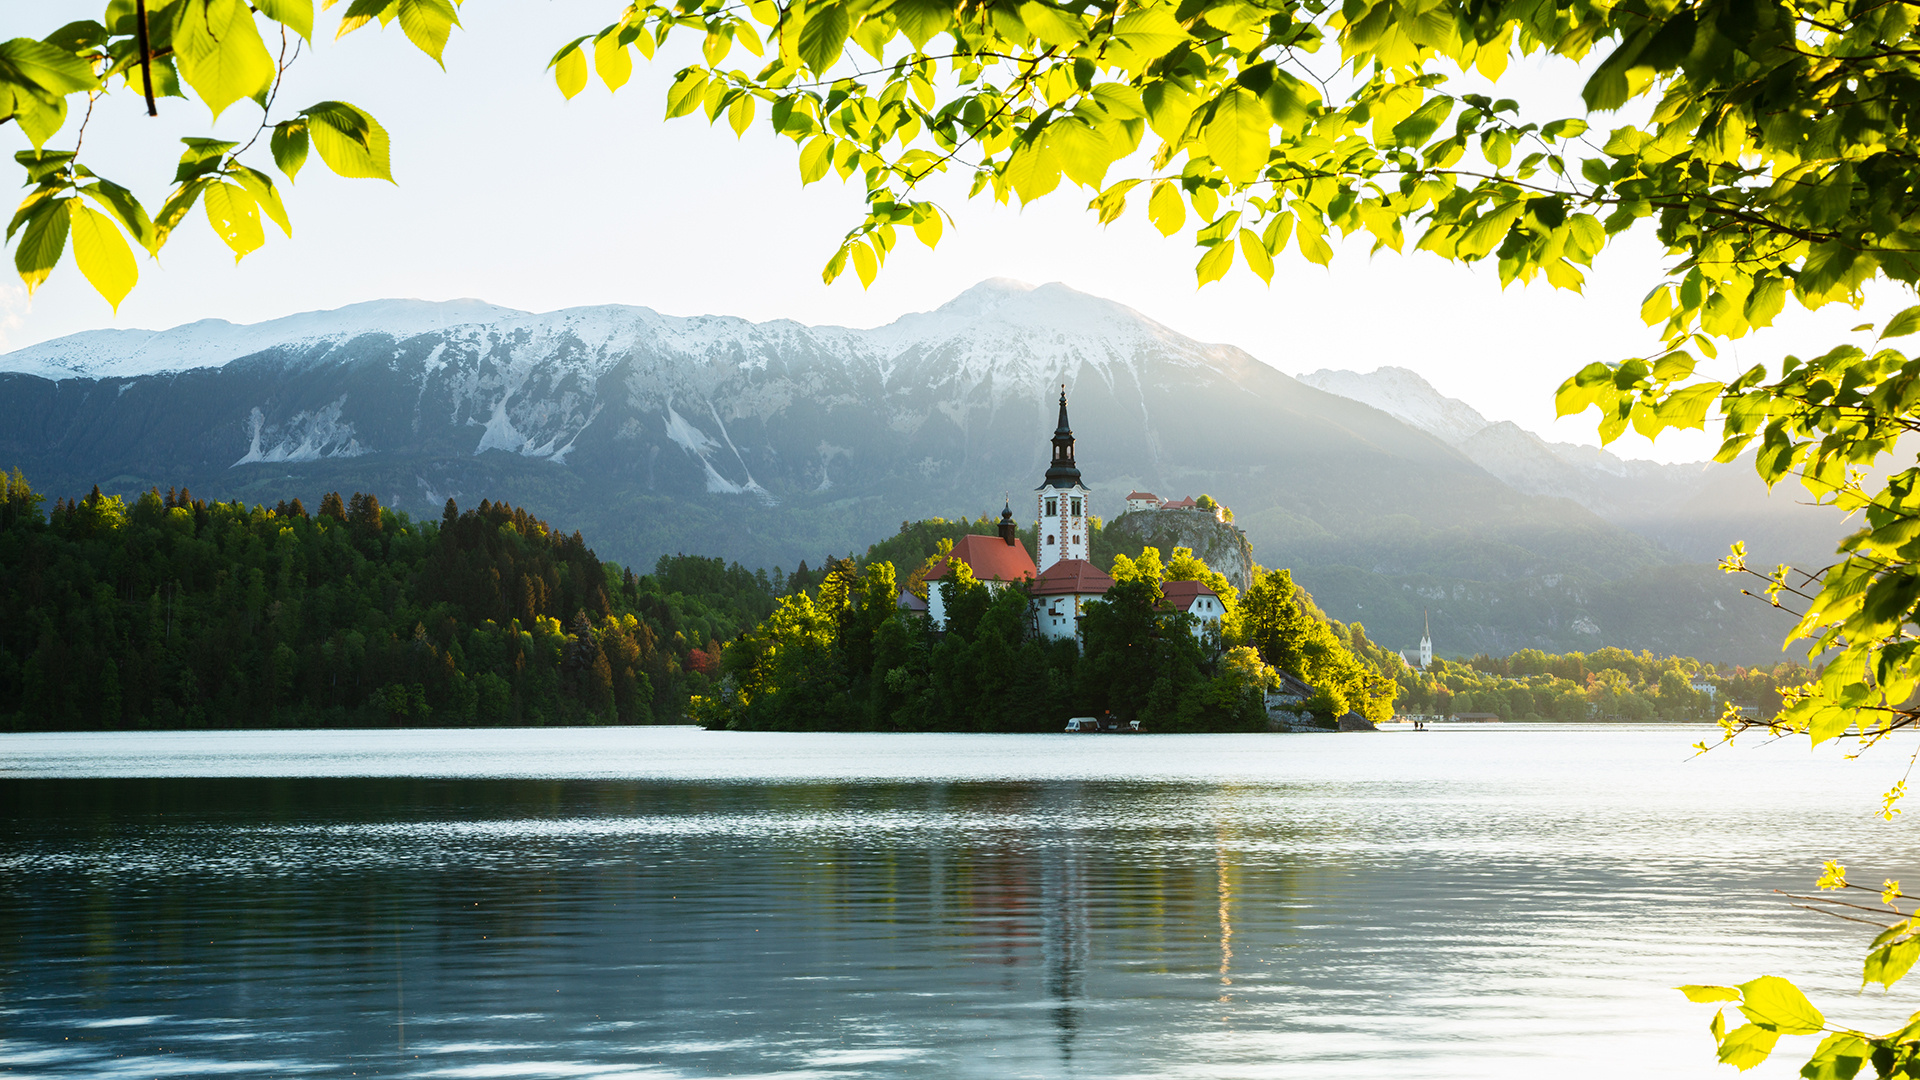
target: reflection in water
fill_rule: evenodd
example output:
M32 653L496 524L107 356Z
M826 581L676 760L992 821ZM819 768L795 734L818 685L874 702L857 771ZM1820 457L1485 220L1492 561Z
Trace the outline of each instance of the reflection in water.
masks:
M951 778L763 780L712 762L713 779L0 779L0 1072L10 1076L360 1075L411 1076L1149 1077L1714 1075L1703 1013L1675 1004L1670 985L1782 971L1851 996L1859 943L1847 930L1785 917L1763 890L1800 880L1823 857L1897 870L1913 848L1832 793L1835 778L1800 759L1739 759L1730 772L1670 768L1687 736L1657 730L1464 746L1468 737L1266 740L1303 756L1233 781ZM1221 742L1120 739L1156 760ZM1844 998L1848 1016L1906 1015L1910 1001ZM1753 790L1769 791L1780 817L1758 824L1748 810ZM1055 744L1008 738L1009 755Z

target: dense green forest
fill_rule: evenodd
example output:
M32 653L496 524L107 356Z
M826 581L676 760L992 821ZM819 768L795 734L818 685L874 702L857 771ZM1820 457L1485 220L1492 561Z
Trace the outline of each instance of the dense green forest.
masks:
M1421 714L1485 714L1507 719L1598 720L1717 720L1730 702L1763 719L1779 711L1782 690L1809 682L1815 675L1806 665L1788 659L1770 668L1714 665L1699 660L1605 647L1590 653L1548 654L1532 648L1504 657L1477 655L1467 662L1437 659L1425 673L1404 668L1400 674L1400 711Z
M1693 660L1617 650L1444 661L1420 673L1368 639L1364 626L1329 619L1285 572L1259 569L1244 596L1186 550L1119 549L1094 528L1093 553L1118 584L1086 618L1081 641L1047 642L1032 637L1021 591L991 592L962 568L948 582L952 627L945 635L895 604L901 588L926 594L925 572L966 533L994 534L994 518L911 521L864 553L771 573L700 556L664 555L647 575L598 559L584 541L501 502L460 510L450 499L439 522L415 521L366 495L326 495L312 514L297 500L272 507L201 501L185 491L46 502L17 470L0 483L0 730L265 726L516 725L687 722L743 728L914 730L1058 730L1062 717L1110 711L1161 731L1258 730L1266 724L1261 695L1289 671L1318 688L1306 709L1326 721L1346 712L1487 713L1510 719L1713 719L1728 700L1770 716L1782 689L1810 677L1803 666L1721 669ZM1219 636L1199 639L1188 616L1160 607L1161 584L1170 580L1205 580L1228 604Z
M1054 731L1065 717L1110 711L1121 719L1141 719L1158 731L1262 730L1268 725L1263 693L1278 686L1282 669L1318 687L1306 710L1327 723L1352 710L1377 721L1392 714L1398 658L1366 641L1364 628L1327 621L1284 572L1259 570L1244 596L1183 547L1166 560L1151 546L1130 553L1107 543L1096 520L1091 545L1095 562L1109 569L1117 583L1102 602L1091 604L1078 641L1043 641L1031 633L1027 596L1020 589L988 590L962 562L944 582L949 627L935 635L924 616L896 609L901 588L925 596L927 569L965 533L994 534L998 523L984 515L976 520L903 522L899 534L870 547L864 558L831 559L817 588L790 592L766 621L724 648L721 684L692 702L696 716L708 726L784 729ZM1195 634L1192 616L1162 608L1162 586L1168 580L1205 581L1226 603L1228 613L1218 640Z
M706 557L664 556L648 576L597 559L578 534L566 535L516 508L488 502L462 512L449 499L441 522L415 522L366 495L326 495L312 514L297 500L272 507L201 501L184 492L148 492L130 505L97 492L49 508L18 472L0 479L0 727L15 729L185 728L218 726L529 725L676 721L718 668L720 645L771 613L785 581Z

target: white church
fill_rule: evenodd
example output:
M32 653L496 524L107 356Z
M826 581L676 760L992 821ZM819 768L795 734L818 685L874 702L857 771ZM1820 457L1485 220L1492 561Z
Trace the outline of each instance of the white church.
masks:
M1092 510L1091 495L1074 460L1075 439L1068 418L1065 387L1060 392L1058 423L1052 437L1052 457L1042 483L1036 490L1038 562L1029 556L1018 535L1010 507L1004 508L997 536L968 535L956 543L951 557L966 562L977 578L995 591L1027 581L1034 629L1049 641L1077 638L1084 604L1102 598L1115 582L1089 560ZM1224 608L1218 596L1198 582L1168 582L1163 590L1169 604L1196 617L1195 634L1203 640L1217 640ZM944 564L929 575L928 614L938 628L947 625L940 581L947 574Z

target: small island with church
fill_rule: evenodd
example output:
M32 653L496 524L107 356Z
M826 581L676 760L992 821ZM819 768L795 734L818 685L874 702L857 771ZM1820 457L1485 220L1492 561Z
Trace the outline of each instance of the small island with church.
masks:
M1365 730L1392 714L1395 684L1382 670L1401 659L1367 640L1362 628L1331 623L1283 571L1257 567L1227 508L1205 494L1168 501L1141 490L1128 493L1120 526L1144 535L1201 521L1227 536L1217 568L1187 545L1116 552L1104 569L1093 558L1103 524L1076 459L1066 388L1061 389L1048 469L1033 494L1032 551L1008 499L995 522L984 517L905 568L900 557L916 530L905 522L898 542L875 544L866 558L831 559L817 587L783 596L772 616L723 647L712 690L692 700L689 714L708 727L799 730L1107 731L1238 731Z

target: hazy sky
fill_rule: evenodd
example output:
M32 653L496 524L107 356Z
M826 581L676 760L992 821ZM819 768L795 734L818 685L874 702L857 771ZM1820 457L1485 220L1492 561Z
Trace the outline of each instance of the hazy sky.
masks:
M830 287L818 275L840 236L860 218L860 191L833 178L801 188L793 143L755 128L743 140L700 119L662 120L665 88L689 52L664 53L615 96L596 81L572 102L561 98L542 68L559 44L607 24L623 6L616 0L470 1L447 52L447 74L403 40L397 26L328 41L340 9L322 17L319 48L295 64L275 119L322 98L343 98L372 112L392 134L395 184L336 178L313 158L287 197L295 234L289 241L269 225L267 246L237 265L196 210L115 316L67 260L30 300L15 277L0 285L0 351L100 326L163 328L207 317L246 322L384 297L474 298L533 311L596 303L639 304L673 315L722 314L868 327L935 306L985 277L1058 282L1121 302L1199 340L1232 343L1286 372L1406 365L1487 414L1566 441L1594 442L1593 419L1553 421L1551 391L1581 364L1643 353L1657 345L1636 314L1662 263L1646 238L1603 256L1583 297L1540 285L1500 290L1494 268L1466 269L1423 255L1367 254L1366 244L1347 244L1327 269L1288 254L1269 289L1245 270L1197 290L1191 241L1161 238L1138 208L1104 229L1067 186L1026 210L973 200L951 184L941 198L957 219L936 253L903 238L874 287L863 291L851 271ZM161 120L148 120L136 96L122 92L103 100L86 133L87 163L159 205L183 134L248 139L260 114L241 102L210 131L203 106L163 98ZM1724 368L1829 344L1865 316L1843 309L1812 316L1791 304L1779 330L1736 344ZM69 18L97 18L101 3L5 4L0 37L41 36ZM1706 440L1668 435L1655 447L1630 435L1614 448L1627 456L1685 460L1711 453ZM1571 113L1578 80L1548 68L1528 78ZM0 128L8 152L25 146L16 126ZM72 122L53 145L71 146ZM266 168L264 137L253 153Z

